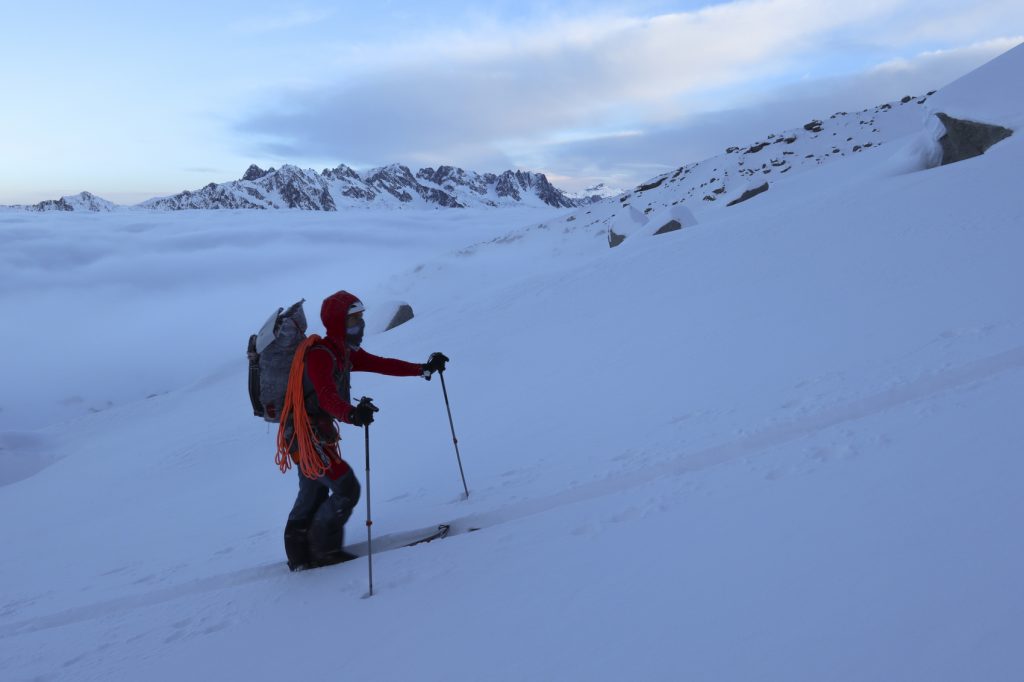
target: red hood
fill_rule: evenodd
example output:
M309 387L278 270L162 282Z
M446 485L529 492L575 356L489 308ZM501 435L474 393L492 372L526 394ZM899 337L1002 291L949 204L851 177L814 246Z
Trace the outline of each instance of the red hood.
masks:
M348 311L351 304L359 300L356 296L346 291L339 291L326 298L323 302L321 310L321 319L325 327L327 336L343 347L345 343Z

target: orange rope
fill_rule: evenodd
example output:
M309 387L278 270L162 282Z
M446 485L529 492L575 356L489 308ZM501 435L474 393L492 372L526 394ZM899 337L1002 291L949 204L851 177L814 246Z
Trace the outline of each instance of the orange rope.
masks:
M324 474L328 467L323 463L316 449L314 432L306 410L303 387L303 379L306 351L314 344L322 339L315 334L306 338L297 348L291 365L284 403L281 414L275 460L283 474L291 468L293 458L304 476L313 479L318 478ZM290 415L293 425L293 437L289 440L285 438L285 426ZM291 452L297 442L297 449L293 456Z

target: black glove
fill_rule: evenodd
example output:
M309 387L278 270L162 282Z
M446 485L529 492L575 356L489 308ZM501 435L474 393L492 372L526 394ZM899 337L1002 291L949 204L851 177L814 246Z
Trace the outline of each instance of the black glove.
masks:
M434 372L439 371L443 372L446 368L446 364L450 359L442 353L436 352L431 354L427 362L422 365L424 378L429 380Z
M349 423L358 427L367 426L374 421L374 413L380 410L371 401L369 398L362 398L358 404L352 407L349 413Z

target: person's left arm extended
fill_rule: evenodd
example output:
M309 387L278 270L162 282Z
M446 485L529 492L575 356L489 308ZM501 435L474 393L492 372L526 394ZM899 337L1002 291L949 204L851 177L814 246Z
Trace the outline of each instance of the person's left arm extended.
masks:
M350 359L353 371L361 371L372 372L392 376L424 376L424 365L417 363L412 363L396 359L380 357L369 353L363 349L350 352Z

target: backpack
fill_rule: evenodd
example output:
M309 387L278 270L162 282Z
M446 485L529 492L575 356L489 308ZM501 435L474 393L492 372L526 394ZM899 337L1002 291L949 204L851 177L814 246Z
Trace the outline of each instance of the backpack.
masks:
M305 298L286 309L280 308L272 314L257 334L250 336L248 344L249 371L248 388L254 414L268 422L279 423L285 399L291 366L297 348L306 337L307 321L302 307Z

